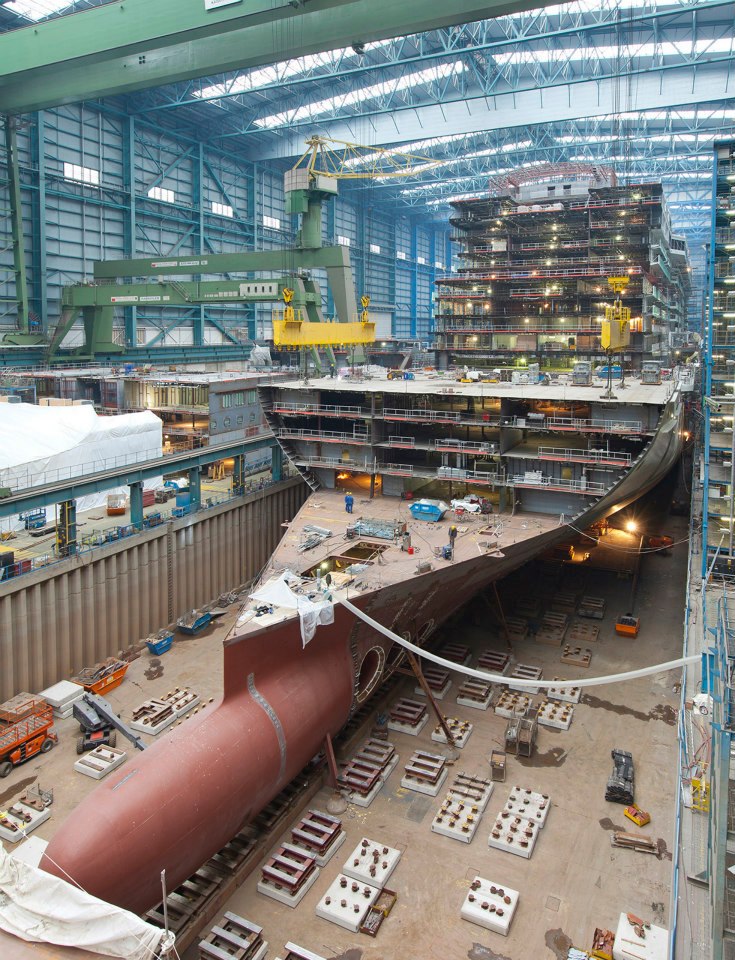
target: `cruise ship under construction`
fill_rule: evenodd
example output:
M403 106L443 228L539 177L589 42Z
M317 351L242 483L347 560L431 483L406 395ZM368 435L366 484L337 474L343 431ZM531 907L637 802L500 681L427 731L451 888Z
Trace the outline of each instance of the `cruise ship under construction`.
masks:
M93 894L138 911L158 901L160 868L166 867L169 884L179 884L262 809L367 699L404 656L395 636L426 644L446 619L480 591L548 548L568 540L649 491L674 466L681 451L691 367L672 368L669 320L678 327L688 285L683 245L672 238L659 185L615 186L612 175L596 171L579 178L509 185L503 195L458 203L457 229L462 229L462 269L439 284L439 355L484 356L484 368L404 372L347 369L334 377L273 382L260 387L264 411L283 449L314 491L293 520L225 642L222 702L157 743L97 788L54 837L42 865L51 872L68 872ZM596 375L594 363L625 367L625 382ZM184 784L188 802L171 816L170 798L178 796ZM628 308L633 332L627 344ZM618 276L617 293L607 282Z

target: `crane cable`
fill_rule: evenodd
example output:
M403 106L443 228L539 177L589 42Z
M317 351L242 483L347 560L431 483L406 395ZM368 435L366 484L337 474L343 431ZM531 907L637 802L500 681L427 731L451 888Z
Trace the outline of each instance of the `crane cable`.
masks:
M678 668L701 661L701 655L691 655L651 666L616 674L578 680L552 680L554 681L512 679L513 686L535 693L542 689L557 688L561 686L580 687L589 687L628 681ZM369 616L348 600L341 599L342 605L364 622L380 633L418 656L455 672L478 679L503 684L507 684L511 678L500 674L482 671L447 660L416 645L395 633Z

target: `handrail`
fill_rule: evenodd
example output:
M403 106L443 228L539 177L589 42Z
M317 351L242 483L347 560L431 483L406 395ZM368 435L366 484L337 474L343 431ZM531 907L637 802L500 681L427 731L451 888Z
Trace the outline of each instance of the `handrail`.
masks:
M276 434L279 438L286 439L312 439L318 441L328 441L362 444L369 443L369 436L367 433L357 434L349 434L333 431L301 428L297 429L283 428L278 428Z
M340 405L329 405L313 404L279 401L274 401L271 408L273 413L297 414L318 414L330 416L370 416L370 412L358 406Z
M629 465L632 457L629 453L601 450L582 450L570 448L560 448L539 446L538 451L539 459L544 459L603 463L612 464L622 464Z
M515 416L503 419L502 426L517 426L542 430L566 430L582 432L605 432L622 434L639 435L643 433L641 421L622 421L591 419L548 417L541 419L529 421L528 417L521 417Z

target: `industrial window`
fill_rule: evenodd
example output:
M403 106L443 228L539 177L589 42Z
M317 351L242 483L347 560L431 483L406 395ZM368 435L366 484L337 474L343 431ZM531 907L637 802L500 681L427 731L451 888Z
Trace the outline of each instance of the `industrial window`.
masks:
M98 170L64 161L63 168L63 174L64 178L75 181L95 185L99 185L100 181L100 174Z
M407 257L406 253L402 251L398 251L396 254L397 259L405 261Z
M236 420L237 426L242 426L244 422L244 419L243 415L239 415Z
M216 419L210 419L210 431L212 432L216 431L217 427L217 423Z
M243 406L245 402L245 391L235 391L223 394L222 397L222 408L229 408Z
M257 398L257 390L252 389L247 391L246 392L246 402L248 405L256 403Z
M153 186L148 191L148 198L168 203L175 203L175 191L158 186Z
M436 269L443 270L444 268L444 264L440 261L435 261L434 265Z
M417 263L421 265L425 265L426 261L425 257L421 256L417 256Z
M229 205L213 201L211 204L212 212L217 215L229 218L234 218L234 213L233 208Z
M263 215L262 220L263 226L270 229L279 230L281 229L281 220L277 218L267 215Z
M347 247L351 247L351 242L350 238L342 235L337 235L336 239L338 244Z
M375 254L380 254L381 252L381 247L377 244L370 243L369 248L370 253Z
M229 417L225 417L223 423L223 427L228 428L231 424L231 418Z
M249 420L251 424L256 422L256 414L252 411L249 416Z

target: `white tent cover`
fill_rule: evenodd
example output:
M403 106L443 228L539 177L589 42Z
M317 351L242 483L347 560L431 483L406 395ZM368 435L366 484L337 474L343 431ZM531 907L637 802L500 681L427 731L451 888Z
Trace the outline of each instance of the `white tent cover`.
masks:
M110 416L99 416L91 405L44 407L28 404L0 404L0 486L14 490L38 486L97 472L124 464L162 456L162 421L150 411ZM114 488L76 501L78 510L91 509L104 503L108 494L114 492L128 493L126 488ZM161 482L153 480L145 485L159 486Z
M76 947L105 956L143 960L151 960L162 955L163 931L130 913L96 898L64 881L9 855L0 844L0 929L25 941Z
M279 577L271 579L261 586L259 590L250 595L250 599L265 604L290 610L298 611L300 619L302 641L303 647L314 637L317 626L329 624L334 622L334 611L332 602L326 600L322 602L315 602L306 597L298 595L289 587L289 582L299 581L291 571L286 570Z

